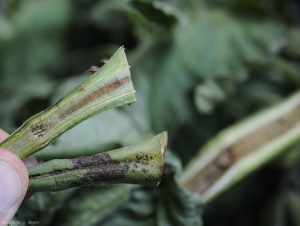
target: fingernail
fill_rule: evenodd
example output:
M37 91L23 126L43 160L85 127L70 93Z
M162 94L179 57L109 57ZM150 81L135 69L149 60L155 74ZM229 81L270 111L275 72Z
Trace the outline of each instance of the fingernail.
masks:
M8 211L18 200L21 194L21 183L17 173L16 172L11 166L6 163L2 161L0 161L0 212L4 213Z

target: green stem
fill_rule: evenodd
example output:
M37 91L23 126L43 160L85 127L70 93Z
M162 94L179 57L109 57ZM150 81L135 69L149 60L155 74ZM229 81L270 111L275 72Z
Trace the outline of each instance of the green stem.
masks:
M84 81L77 87L70 92L63 98L52 106L27 120L24 124L0 144L0 147L5 148L15 153L22 159L24 159L42 149L55 140L65 132L83 121L101 112L117 107L135 102L136 100L130 74L129 67L123 47L120 47L107 63Z
M30 180L28 190L34 192L57 191L80 186L91 186L118 183L124 183L139 184L151 186L156 186L159 184L163 169L167 143L167 132L163 132L149 140L137 145L130 146L91 156L75 158L76 159L57 159L29 168L28 169Z
M300 138L300 90L297 93L281 103L269 109L252 116L247 119L228 128L223 131L204 146L188 165L182 175L181 182L184 186L193 191L201 194L203 203L209 203L232 186L245 177L259 168L274 160L281 155L289 151L289 148L299 142Z

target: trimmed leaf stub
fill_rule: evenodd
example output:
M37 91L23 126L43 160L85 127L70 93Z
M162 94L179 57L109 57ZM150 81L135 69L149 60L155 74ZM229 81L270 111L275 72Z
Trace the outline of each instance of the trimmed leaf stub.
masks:
M85 120L97 114L110 109L121 106L134 103L136 101L134 88L133 87L129 67L123 47L120 47L117 51L106 64L94 73L75 88L59 101L52 106L27 120L20 128L16 130L13 134L0 144L0 146L13 152L23 159L33 154L47 146L68 130Z
M157 186L160 182L163 171L168 137L166 132L164 132L140 144L122 148L91 156L74 158L75 159L57 159L32 167L28 169L30 179L28 191L40 192L45 191L57 191L80 186L89 186L109 184L120 183L141 184L151 186Z

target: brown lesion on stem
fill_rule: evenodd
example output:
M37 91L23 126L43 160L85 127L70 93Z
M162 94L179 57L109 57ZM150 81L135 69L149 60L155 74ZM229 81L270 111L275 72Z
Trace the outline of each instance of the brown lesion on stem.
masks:
M95 167L91 167L89 168L89 172L85 174L82 180L88 182L116 181L124 178L129 169L129 166L125 164L126 165L123 165L118 163L116 164L107 165L103 167L99 166Z
M79 101L76 104L74 103L68 108L66 110L62 110L59 115L59 118L62 119L70 115L80 109L81 109L90 103L101 97L114 91L126 84L131 83L131 79L130 74L129 74L121 78L118 78L111 82L93 91L87 95L85 96ZM36 138L41 138L46 131L47 129L51 127L51 123L47 123L47 120L42 123L39 123L33 126L32 127L31 131L33 134L35 139ZM51 106L44 110L48 111L54 107L60 108L58 104L65 98L61 98L61 99ZM78 89L80 90L78 91L85 91L85 87L81 84Z
M81 109L90 103L101 97L114 91L123 86L123 85L131 82L131 79L130 74L127 75L121 78L118 78L111 82L93 91L85 96L79 101L75 104L75 103L65 110L60 113L60 118L64 118L70 115L80 109Z
M113 181L122 179L128 171L130 167L126 164L121 164L119 161L113 160L112 161L110 155L106 153L102 153L102 154L92 156L84 157L80 157L73 159L69 160L74 164L74 169L87 169L90 171L84 175L82 180L86 182L90 182Z
M232 151L231 147L230 147L225 150L225 151L221 153L217 159L217 165L225 169L229 168L235 161L235 157Z
M69 116L73 113L83 108L87 105L99 98L112 92L120 88L124 85L130 83L131 83L131 78L129 73L121 78L118 78L103 86L102 86L88 94L84 95L83 93L83 97L79 100L80 101L74 102L68 108L64 109L59 107L58 103L63 102L61 101L65 98L62 98L57 102L53 105L46 109L45 111L48 111L54 107L60 108L60 112L58 116L59 119L63 119ZM47 119L42 122L35 124L30 127L30 131L32 135L30 139L35 140L41 139L48 130L52 127L54 123L49 119L50 120ZM78 89L81 92L85 91L85 87L81 84Z
M54 162L45 163L36 167L29 170L30 179L29 188L31 187L32 191L55 191L67 189L72 187L83 186L101 185L106 183L135 183L152 186L157 186L160 181L163 170L165 154L166 152L167 136L166 132L161 134L144 143L130 147L116 150L91 156L84 156L72 159L51 160ZM38 184L43 184L40 189ZM51 187L54 183L56 187L50 188Z
M39 138L43 137L43 136L47 129L47 125L43 123L38 123L38 124L33 126L31 130L32 135L33 133L34 138Z
M82 179L75 182L71 183L71 187L75 187L92 183L117 181L123 179L130 168L128 164L121 163L115 160L111 160L110 154L104 153L101 154L92 156L80 157L68 160L75 166L73 168L57 169L52 171L45 174L33 174L29 176L30 180L38 179L43 177L47 177L47 176L55 178L60 175L74 172L76 174L76 170L77 171L82 173L82 169L88 171L82 175Z
M115 160L111 160L111 158L109 154L105 153L100 153L102 154L91 156L74 158L69 160L74 164L74 168L79 169L77 168L82 168L97 165L105 165L119 163L119 162Z
M259 148L282 135L297 125L300 121L300 103L295 108L275 120L272 121L267 124L257 128L256 130L248 134L227 147L223 147L223 150L221 150L219 155L212 161L208 164L196 175L186 185L189 189L203 193L215 183L233 164L246 155Z

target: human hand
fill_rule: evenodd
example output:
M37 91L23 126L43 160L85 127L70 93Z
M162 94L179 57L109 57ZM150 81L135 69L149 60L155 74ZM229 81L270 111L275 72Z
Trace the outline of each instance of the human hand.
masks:
M18 156L11 152L5 149L0 148L0 225L7 225L13 217L18 209L24 198L28 187L28 183L29 179L28 174L26 167L32 166L37 164L36 159L32 156L28 158L22 162ZM8 135L6 132L0 129L0 142L4 140Z

